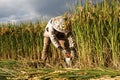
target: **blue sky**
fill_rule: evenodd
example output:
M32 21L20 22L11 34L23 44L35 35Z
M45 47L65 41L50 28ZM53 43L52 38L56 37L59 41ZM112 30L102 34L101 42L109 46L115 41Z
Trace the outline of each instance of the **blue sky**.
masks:
M78 0L0 0L0 22L2 22L12 20L28 20L32 19L39 18L42 16L49 18L56 16L57 16L64 13L66 11L67 11L69 6L75 4L75 2ZM82 0L84 1L86 0ZM95 1L97 0L93 0Z

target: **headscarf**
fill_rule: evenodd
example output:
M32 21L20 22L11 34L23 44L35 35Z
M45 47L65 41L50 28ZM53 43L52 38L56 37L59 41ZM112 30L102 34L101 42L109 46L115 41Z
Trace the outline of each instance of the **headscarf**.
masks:
M53 28L58 31L64 33L68 33L70 30L70 25L68 24L70 24L67 17L63 16L59 16L55 18L54 17L52 21L53 25Z

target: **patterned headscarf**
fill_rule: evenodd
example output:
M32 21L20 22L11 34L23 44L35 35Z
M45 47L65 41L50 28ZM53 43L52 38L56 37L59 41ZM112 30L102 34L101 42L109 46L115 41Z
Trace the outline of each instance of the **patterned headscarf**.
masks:
M54 29L60 32L64 33L68 33L70 29L69 28L68 22L66 21L68 21L66 17L60 16L53 18L52 22L53 26Z

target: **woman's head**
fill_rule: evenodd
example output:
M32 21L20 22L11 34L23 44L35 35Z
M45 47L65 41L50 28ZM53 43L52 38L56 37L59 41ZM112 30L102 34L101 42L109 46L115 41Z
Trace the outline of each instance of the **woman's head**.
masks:
M60 32L64 33L68 33L70 30L70 22L68 17L62 16L58 16L60 17L56 17L54 21L55 25L53 27L54 29Z

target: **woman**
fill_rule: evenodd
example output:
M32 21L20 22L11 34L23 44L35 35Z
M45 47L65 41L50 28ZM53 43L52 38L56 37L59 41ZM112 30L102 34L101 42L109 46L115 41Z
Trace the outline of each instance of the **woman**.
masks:
M61 51L61 53L63 53L65 60L67 64L67 66L70 66L69 62L71 58L72 59L78 58L77 57L76 51L75 48L75 44L76 46L75 41L74 36L73 36L71 28L71 23L70 18L69 18L65 16L57 16L59 17L51 18L45 28L44 35L44 40L42 54L42 60L46 61L47 57L48 49L50 46L51 41L52 43L55 47Z

